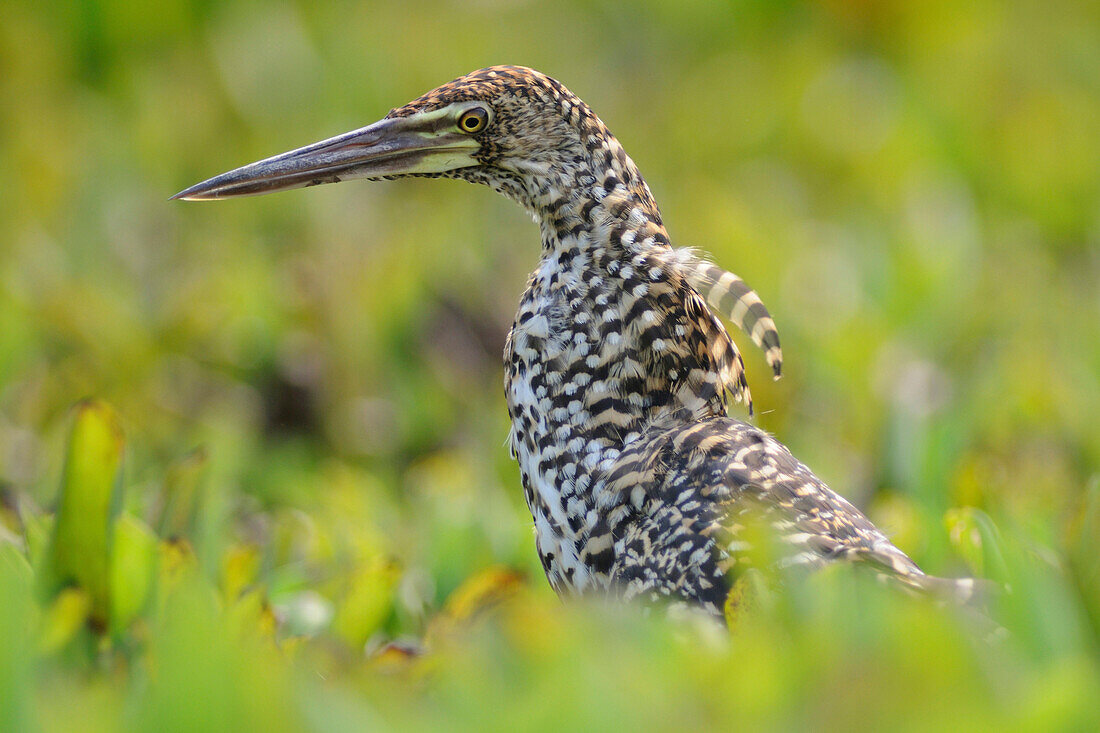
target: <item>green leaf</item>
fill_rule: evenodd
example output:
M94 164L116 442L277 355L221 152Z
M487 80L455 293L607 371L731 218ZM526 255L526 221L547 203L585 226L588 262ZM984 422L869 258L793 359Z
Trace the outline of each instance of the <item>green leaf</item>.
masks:
M334 633L353 647L361 647L391 611L394 593L400 576L400 569L396 564L380 557L365 560L346 579L347 591L340 600L333 623Z
M31 581L33 577L33 572L30 563L17 545L9 542L0 542L0 569L10 571L16 574L23 580L27 582Z
M92 601L91 597L85 590L77 588L66 588L59 593L43 616L38 638L38 647L41 652L48 654L58 651L72 640L88 619Z
M27 568L19 566L20 557L13 546L0 546L0 638L0 728L7 730L30 730L33 675L32 647L34 624L33 586L27 574Z
M47 593L52 595L65 586L76 585L87 592L91 604L90 619L104 627L109 619L109 566L112 518L117 510L124 438L116 413L105 402L90 400L77 405L63 473L57 513L49 552L50 568L45 579Z
M1069 543L1069 565L1074 582L1081 597L1084 609L1090 620L1099 643L1100 641L1100 550L1100 478L1093 480L1082 498L1082 505L1070 524L1068 535Z
M160 533L163 538L190 537L198 504L199 492L209 464L208 455L206 449L201 447L192 451L169 467L165 480L164 493L165 505L160 522Z
M54 518L53 514L34 514L24 518L24 535L26 546L26 555L36 575L48 572L49 556L53 534Z
M156 535L145 523L129 514L123 514L115 524L110 573L111 626L116 632L124 629L146 606L149 600L160 558L159 543Z
M1002 550L1002 541L1000 534L992 520L984 511L971 507L964 507L950 510L945 514L944 521L949 533L950 541L956 552L963 557L976 575L1006 581L1008 574Z

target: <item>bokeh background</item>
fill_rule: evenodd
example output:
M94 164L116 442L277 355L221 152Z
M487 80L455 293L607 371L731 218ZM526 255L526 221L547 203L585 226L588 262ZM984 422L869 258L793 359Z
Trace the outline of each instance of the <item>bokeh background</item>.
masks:
M522 2L162 2L4 2L0 36L0 541L0 630L23 645L0 642L0 719L17 728L348 729L379 727L800 727L808 725L1092 727L1100 684L1100 427L1100 5L1087 2ZM761 355L741 337L761 426L773 432L832 486L861 506L928 571L996 577L1015 591L1000 612L1011 638L993 647L977 642L965 618L886 593L840 571L783 596L726 641L622 610L557 601L541 576L517 469L508 457L500 355L516 301L539 250L537 230L521 210L487 190L454 181L358 182L211 205L166 201L175 191L224 170L369 123L422 92L473 69L497 63L527 64L563 81L602 116L648 178L676 245L700 247L756 287L779 324L786 376L773 384ZM156 586L108 630L35 587L59 494L74 403L91 396L112 404L127 438L116 500L124 517L158 544Z

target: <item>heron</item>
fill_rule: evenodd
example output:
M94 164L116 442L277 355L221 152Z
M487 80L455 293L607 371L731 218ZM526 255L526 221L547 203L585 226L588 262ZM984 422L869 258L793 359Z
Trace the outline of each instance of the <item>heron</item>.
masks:
M771 434L729 413L730 402L743 402L751 420L752 404L743 359L721 319L741 329L763 352L775 378L781 375L782 353L776 324L758 294L741 279L691 249L673 246L650 188L622 146L588 105L553 78L521 66L495 66L468 73L393 110L374 124L232 170L183 190L173 198L191 200L234 198L352 179L387 180L412 176L459 179L489 186L526 209L540 226L542 248L537 264L528 279L504 348L504 386L511 423L509 439L533 521L536 548L550 585L561 595L602 594L649 604L678 604L724 619L738 578L751 568L759 535L746 530L752 517L761 518L769 541L780 549L774 565L812 569L843 561L867 567L884 579L916 592L965 599L974 591L974 580L928 576L858 509L827 486Z

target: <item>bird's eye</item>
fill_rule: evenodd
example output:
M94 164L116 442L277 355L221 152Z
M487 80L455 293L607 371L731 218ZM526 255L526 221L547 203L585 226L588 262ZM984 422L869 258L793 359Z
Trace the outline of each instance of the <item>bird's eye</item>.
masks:
M480 107L475 107L462 114L458 121L458 126L461 131L465 133L472 134L482 131L487 125L489 121L489 115L488 111Z

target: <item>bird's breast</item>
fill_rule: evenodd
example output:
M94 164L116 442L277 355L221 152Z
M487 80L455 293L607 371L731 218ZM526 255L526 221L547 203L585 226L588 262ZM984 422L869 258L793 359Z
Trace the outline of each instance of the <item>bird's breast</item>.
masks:
M550 582L559 592L580 591L601 580L584 560L586 545L596 522L595 497L600 490L598 477L618 455L621 437L596 430L592 405L600 399L613 399L612 386L599 379L600 351L591 313L584 310L571 311L566 289L546 287L546 280L540 280L525 295L508 340L506 351L506 398L512 422L511 445L521 471L526 500L533 516L539 553ZM562 285L560 276L553 281Z

